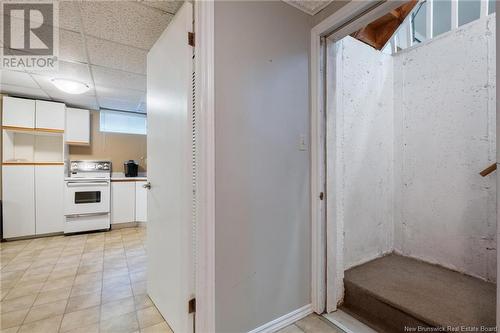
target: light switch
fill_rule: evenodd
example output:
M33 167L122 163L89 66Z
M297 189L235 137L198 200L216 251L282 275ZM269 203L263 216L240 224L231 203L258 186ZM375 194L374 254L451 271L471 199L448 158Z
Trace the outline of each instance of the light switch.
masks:
M306 141L305 136L306 135L301 134L299 138L299 150L302 151L306 151L307 149Z

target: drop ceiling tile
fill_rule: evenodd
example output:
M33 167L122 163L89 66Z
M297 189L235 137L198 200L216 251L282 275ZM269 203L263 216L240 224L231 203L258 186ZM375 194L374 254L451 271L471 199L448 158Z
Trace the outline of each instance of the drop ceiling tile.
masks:
M92 95L77 95L67 94L63 92L56 90L49 90L48 93L52 100L62 102L66 104L66 106L71 107L82 108L87 109L98 110L99 108L96 97Z
M6 84L2 84L0 88L0 92L6 94L14 96L25 97L44 99L50 99L50 98L43 90L39 89L30 88L26 87L14 86Z
M147 0L142 2L144 5L159 9L169 13L174 14L178 11L184 2L185 1L163 1Z
M97 86L122 88L136 90L146 91L146 76L132 73L125 72L108 68L96 66L91 66L91 68L94 78L95 83Z
M59 27L69 30L79 32L81 31L80 24L80 17L79 13L78 2L72 1L59 1Z
M142 91L119 88L96 86L96 93L98 97L98 101L101 107L119 110L132 111L136 111L140 103L143 99L146 93Z
M334 0L282 0L289 4L311 15L314 15L320 11L333 1Z
M54 89L54 86L50 80L53 78L59 78L70 79L82 82L87 84L93 87L92 82L88 68L86 64L71 63L63 61L59 61L59 70L54 72L39 72L33 73L33 77L43 90L49 90Z
M140 74L146 74L146 63L147 51L133 47L105 40L87 36L86 38L90 61L91 64L107 67Z
M40 88L28 73L20 71L0 70L0 86L7 85L19 86L29 88L38 89Z
M173 15L162 12L135 2L124 1L122 2L81 2L80 7L83 20L85 34L148 50L149 50L170 22Z
M60 39L59 44L59 59L63 60L79 62L87 62L87 59L84 46L82 37L80 33L63 29L60 29L59 32Z
M147 111L147 107L145 102L141 102L138 107L137 112L142 113L146 113Z
M144 96L145 96L145 92L143 91L128 89L113 87L106 87L97 85L95 88L98 98L121 99L135 101L136 104L139 104Z
M136 112L139 104L131 100L123 99L117 99L103 98L99 97L99 103L101 108L106 109L129 111Z

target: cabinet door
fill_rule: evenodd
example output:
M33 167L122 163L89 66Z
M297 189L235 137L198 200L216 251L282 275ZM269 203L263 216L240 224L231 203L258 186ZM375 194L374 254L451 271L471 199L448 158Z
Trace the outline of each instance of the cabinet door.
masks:
M143 188L143 185L147 184L146 183L146 181L139 181L135 183L136 185L135 211L135 221L140 222L146 222L147 220L147 189Z
M63 205L64 199L64 166L37 165L35 168L35 207L36 233L37 235L64 231L64 209Z
M133 222L135 221L135 182L111 182L111 224Z
M5 126L21 127L26 128L34 128L35 124L35 102L34 100L18 98L4 96L3 98L2 125Z
M13 166L4 165L2 171L3 210L3 238L9 238L25 236L30 236L35 234L35 197L34 166L21 166L17 165Z
M36 100L36 113L35 120L36 128L45 129L65 130L65 104L61 103L46 101Z
M90 145L90 114L89 110L71 108L67 108L66 115L66 130L65 135L66 139L66 143L72 145Z

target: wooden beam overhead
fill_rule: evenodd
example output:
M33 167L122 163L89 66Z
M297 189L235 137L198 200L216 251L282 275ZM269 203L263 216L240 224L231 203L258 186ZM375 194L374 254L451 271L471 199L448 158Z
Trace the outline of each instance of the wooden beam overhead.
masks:
M411 0L374 21L363 28L351 34L351 36L369 45L378 50L381 50L417 4L419 0Z

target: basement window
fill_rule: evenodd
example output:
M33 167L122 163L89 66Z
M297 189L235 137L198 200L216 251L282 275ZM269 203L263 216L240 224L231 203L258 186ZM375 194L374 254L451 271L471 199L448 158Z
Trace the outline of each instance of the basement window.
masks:
M382 49L382 51L389 54L393 54L417 44L433 38L442 34L491 14L495 13L495 0L420 0L396 31Z
M104 132L146 135L147 123L147 119L145 114L132 112L126 112L110 110L100 110L100 131Z

